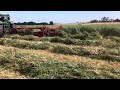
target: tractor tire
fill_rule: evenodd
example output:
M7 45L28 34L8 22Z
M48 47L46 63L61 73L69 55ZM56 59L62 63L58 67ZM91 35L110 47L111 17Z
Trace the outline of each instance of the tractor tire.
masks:
M3 37L4 35L4 30L3 25L0 25L0 37Z

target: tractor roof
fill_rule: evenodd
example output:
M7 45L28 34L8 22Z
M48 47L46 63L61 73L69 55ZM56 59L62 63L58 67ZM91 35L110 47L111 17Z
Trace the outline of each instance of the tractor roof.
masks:
M0 16L9 16L9 14L0 14Z

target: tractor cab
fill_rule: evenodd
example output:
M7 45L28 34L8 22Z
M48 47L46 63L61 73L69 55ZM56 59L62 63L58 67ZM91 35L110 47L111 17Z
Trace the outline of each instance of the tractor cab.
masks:
M5 22L5 21L9 21L10 19L10 17L7 13L6 15L0 14L0 21Z
M7 33L11 32L11 28L12 29L14 24L12 24L14 23L10 21L10 17L9 14L0 14L0 37L1 37L5 34L3 33Z
M3 24L4 33L10 32L11 29L13 24L10 20L10 18L9 14L0 14L0 22L4 23Z

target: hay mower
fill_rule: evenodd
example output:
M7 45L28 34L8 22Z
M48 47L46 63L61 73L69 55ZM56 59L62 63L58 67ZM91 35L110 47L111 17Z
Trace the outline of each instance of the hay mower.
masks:
M34 36L42 37L45 36L57 36L58 35L58 31L62 29L64 27L60 26L46 26L32 27L25 27L21 26L23 27L13 28L12 29L10 33L15 34L13 33L18 33L19 34L18 30L19 31L22 31L20 30L25 31L31 31Z
M6 14L2 15L4 14L0 14L0 37L1 37L6 33L15 34L19 34L19 31L25 31L23 32L28 31L34 32L32 34L35 36L41 37L46 36L57 36L58 35L58 31L62 29L64 27L60 26L46 26L42 25L44 26L34 27L26 27L20 26L22 27L17 27L14 23L10 21L10 16L8 14L4 15Z

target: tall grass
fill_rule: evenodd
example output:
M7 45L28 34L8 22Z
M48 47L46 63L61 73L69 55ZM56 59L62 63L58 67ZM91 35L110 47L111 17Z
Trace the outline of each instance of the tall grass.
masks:
M101 35L105 37L108 36L118 36L119 38L120 34L120 24L119 26L117 25L88 25L84 26L80 25L81 26L76 26L72 27L71 25L71 27L67 26L64 28L64 31L68 34L74 35L80 33L84 34L86 32L90 34L94 32L100 33Z

